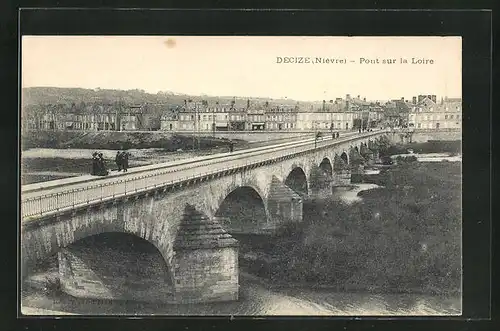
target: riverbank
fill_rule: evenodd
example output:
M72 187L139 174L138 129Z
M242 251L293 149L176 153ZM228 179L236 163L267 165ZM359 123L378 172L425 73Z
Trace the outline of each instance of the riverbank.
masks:
M270 246L258 248L259 254L267 258L247 259L240 262L254 274L267 279L277 286L327 287L339 291L349 292L394 293L456 294L461 292L461 164L448 162L436 163L422 163L415 162L396 166L380 173L375 183L382 186L359 193L363 200L353 202L349 205L326 198L305 202L303 222L287 236L276 238ZM252 246L251 240L246 246Z
M166 151L176 151L180 149L185 150L193 149L193 142L196 149L203 150L223 146L228 146L230 139L219 137L212 137L208 135L203 136L199 135L194 141L192 136L159 131L138 132L118 131L30 131L22 133L21 140L21 146L22 150L33 148L46 148L65 149L69 148L84 149L109 149L116 150L127 149L160 148Z

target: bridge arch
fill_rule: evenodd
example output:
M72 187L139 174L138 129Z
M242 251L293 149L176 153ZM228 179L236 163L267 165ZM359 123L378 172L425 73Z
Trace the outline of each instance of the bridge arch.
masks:
M345 151L344 151L340 154L340 158L344 160L343 161L347 164L349 164L349 156L347 152Z
M132 236L147 242L154 247L160 254L167 268L170 267L171 253L171 246L164 236L155 236L151 234L156 230L144 231L144 228L110 218L94 217L92 221L87 214L82 214L68 220L70 224L57 223L51 226L46 231L50 238L44 245L40 246L41 242L46 240L40 232L24 232L22 243L22 264L26 268L26 272L41 262L45 261L65 249L70 248L74 245L90 239L89 238L112 233L116 235ZM170 282L173 276L168 268Z
M115 232L102 232L79 239L68 245L64 248L70 249L73 255L77 255L83 261L86 266L94 272L103 276L119 277L125 273L134 276L140 276L145 279L156 278L168 281L168 285L173 285L173 276L169 267L161 251L161 246L153 240L149 240L138 234L125 231L117 231ZM95 259L95 254L99 254L99 258ZM138 259L137 253L141 255L141 259Z
M288 174L284 182L286 186L287 186L297 193L302 196L307 196L309 192L307 176L305 171L303 167L296 165L291 170Z
M231 187L221 200L218 202L217 209L214 214L215 218L218 219L222 226L229 232L240 230L244 231L258 228L268 222L268 210L266 201L263 194L260 189L252 185L241 185L243 186Z
M333 173L333 164L329 157L325 157L321 162L319 165L319 168L329 175L331 176Z

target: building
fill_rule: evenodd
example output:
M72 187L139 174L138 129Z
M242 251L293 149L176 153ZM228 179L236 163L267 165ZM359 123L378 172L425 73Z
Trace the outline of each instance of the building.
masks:
M161 130L172 131L210 132L217 131L229 131L231 128L231 119L234 125L241 128L241 122L245 125L246 121L239 111L232 109L232 104L218 104L211 106L204 102L194 102L190 101L181 106L181 105L172 106L163 113L161 117Z
M379 103L367 102L365 98L350 98L348 94L346 100L339 98L321 102L302 104L271 104L267 101L262 103L251 103L249 99L245 103L233 101L227 104L220 104L210 105L204 101L185 101L184 105L175 106L174 109L166 110L161 117L161 129L168 131L190 132L241 131L307 131L350 130L356 127L356 121L363 122L365 127L376 127L384 117L384 109Z
M74 104L70 106L61 104L53 105L47 105L23 108L22 117L22 124L26 129L35 130L78 130L93 131L110 130L114 131L150 129L155 127L160 128L160 119L153 120L144 105L132 106L126 106L118 104L97 104L99 103L85 104L77 105Z
M247 131L262 131L266 129L266 114L269 107L269 103L267 101L264 106L256 104L250 106L247 113Z
M384 106L385 110L384 109L384 114L385 122L391 127L407 127L409 120L409 115L414 105L403 97L399 99L394 99L387 102Z
M177 105L172 105L167 108L162 115L160 120L161 124L160 126L160 130L169 131L179 131L179 126L178 128L179 120L179 113L181 106Z
M265 127L268 131L292 131L297 129L297 118L298 106L291 106L280 105L267 109L265 113L265 118L266 122Z
M247 108L245 107L237 107L233 105L230 106L228 110L228 130L231 131L245 131L247 128Z
M439 103L437 103L432 99L425 97L420 102L413 106L411 113L409 115L409 127L416 129L456 129L461 128L462 114L462 103L460 98L445 98Z

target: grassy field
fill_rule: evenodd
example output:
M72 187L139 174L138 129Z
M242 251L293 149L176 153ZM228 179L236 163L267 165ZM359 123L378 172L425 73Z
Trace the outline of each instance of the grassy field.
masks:
M268 278L277 283L301 283L332 286L342 291L404 292L431 293L456 293L460 291L461 277L461 172L460 163L415 163L395 167L381 176L384 187L364 192L362 201L347 206L330 200L307 201L304 206L304 222L289 236L276 239L273 246L266 248L267 254L273 256L273 261L262 267L262 263L248 266L255 272Z

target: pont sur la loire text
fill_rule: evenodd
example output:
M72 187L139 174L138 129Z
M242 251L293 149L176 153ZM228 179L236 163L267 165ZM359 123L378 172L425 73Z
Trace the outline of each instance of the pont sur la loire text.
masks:
M345 64L349 63L364 64L434 64L434 60L426 58L414 58L416 57L408 58L367 58L361 57L357 60L342 58L321 57L283 56L276 56L276 63L281 64Z

